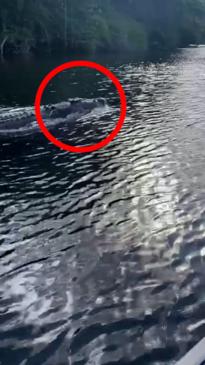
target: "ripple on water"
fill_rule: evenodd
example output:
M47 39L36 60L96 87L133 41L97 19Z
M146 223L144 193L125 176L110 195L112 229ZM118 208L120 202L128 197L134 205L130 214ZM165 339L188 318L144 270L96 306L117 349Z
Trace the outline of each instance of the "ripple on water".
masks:
M0 365L131 364L172 364L205 334L204 259L205 254L204 219L204 128L203 124L204 106L202 99L204 87L204 78L196 77L196 73L203 75L204 47L182 51L174 58L158 63L128 63L111 69L119 76L128 96L128 114L124 127L116 140L107 148L91 154L77 155L59 151L45 141L26 141L21 146L18 142L1 144L0 220ZM78 125L69 136L75 144L80 139L80 143L104 136L118 115L113 111L111 116L93 116L91 132L89 118L83 126ZM106 86L99 78L102 94ZM110 92L111 101L116 102L115 96Z

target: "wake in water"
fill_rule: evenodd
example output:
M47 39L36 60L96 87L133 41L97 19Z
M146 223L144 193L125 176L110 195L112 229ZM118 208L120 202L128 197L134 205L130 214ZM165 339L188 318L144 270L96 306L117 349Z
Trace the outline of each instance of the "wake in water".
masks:
M104 98L90 99L80 99L78 98L52 105L46 105L41 108L41 114L47 128L53 129L57 126L65 124L74 122L96 110L102 110L108 106ZM18 137L22 137L40 133L40 129L36 120L34 108L30 107L24 108L15 108L11 109L7 108L0 110L0 139Z

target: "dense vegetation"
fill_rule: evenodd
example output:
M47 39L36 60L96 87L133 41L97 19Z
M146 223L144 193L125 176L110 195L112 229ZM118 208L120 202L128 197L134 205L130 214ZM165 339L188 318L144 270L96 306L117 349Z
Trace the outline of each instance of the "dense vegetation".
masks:
M205 0L0 0L0 46L1 54L49 50L72 49L90 51L104 50L109 51L121 51L126 50L133 51L154 48L171 48L187 45L191 43L201 43L205 41Z

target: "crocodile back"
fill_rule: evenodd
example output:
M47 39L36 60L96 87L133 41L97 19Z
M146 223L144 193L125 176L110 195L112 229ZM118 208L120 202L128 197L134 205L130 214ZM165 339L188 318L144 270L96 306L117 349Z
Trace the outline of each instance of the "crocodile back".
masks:
M28 122L32 122L35 121L35 115L34 111L32 107L27 107L29 108L20 108L8 109L8 108L0 110L0 129L4 130L11 129L16 129L23 128Z

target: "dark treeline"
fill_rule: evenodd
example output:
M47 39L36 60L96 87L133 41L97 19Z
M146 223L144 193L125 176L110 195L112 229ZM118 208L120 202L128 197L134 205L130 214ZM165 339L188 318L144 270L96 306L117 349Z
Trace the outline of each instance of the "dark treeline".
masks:
M205 39L205 0L0 0L0 50L2 55L10 53L19 53L53 51L68 49L90 51L143 51L154 48L167 49L194 44L203 43Z

